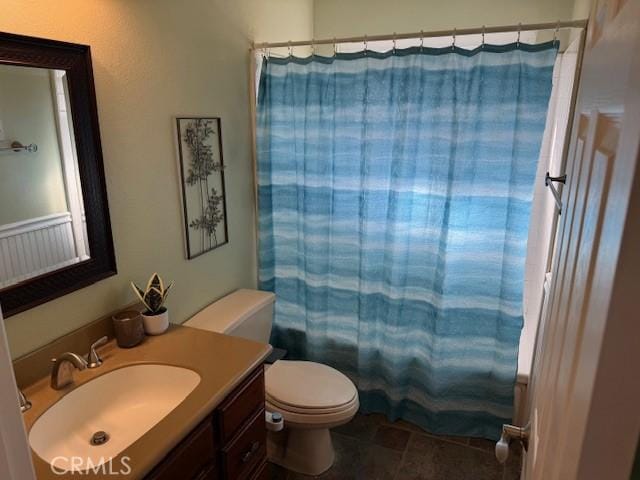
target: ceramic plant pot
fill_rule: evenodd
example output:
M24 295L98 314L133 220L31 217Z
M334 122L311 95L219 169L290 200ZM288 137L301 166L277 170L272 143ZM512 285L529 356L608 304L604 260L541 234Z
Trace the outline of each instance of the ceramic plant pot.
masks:
M151 314L147 311L143 312L142 315L145 333L148 335L159 335L163 333L168 329L169 323L169 319L168 310L164 306L159 312L155 314Z

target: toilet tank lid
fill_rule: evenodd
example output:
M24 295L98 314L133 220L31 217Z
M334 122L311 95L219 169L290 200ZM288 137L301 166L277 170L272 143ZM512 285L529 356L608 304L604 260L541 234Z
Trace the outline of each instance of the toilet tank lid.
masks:
M271 292L247 289L240 289L207 306L184 323L187 326L222 333L228 332L235 326L267 305L272 304L275 300L275 295Z

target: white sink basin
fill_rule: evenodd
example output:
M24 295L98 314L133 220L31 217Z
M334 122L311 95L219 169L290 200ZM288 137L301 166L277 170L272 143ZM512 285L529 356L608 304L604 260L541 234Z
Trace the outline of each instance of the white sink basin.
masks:
M200 376L190 369L158 364L145 364L125 367L109 372L76 388L62 398L37 419L29 433L29 442L35 452L59 471L77 470L82 471L101 465L117 455L152 428L185 399L200 382ZM106 432L109 439L98 446L91 443L94 434L100 431Z

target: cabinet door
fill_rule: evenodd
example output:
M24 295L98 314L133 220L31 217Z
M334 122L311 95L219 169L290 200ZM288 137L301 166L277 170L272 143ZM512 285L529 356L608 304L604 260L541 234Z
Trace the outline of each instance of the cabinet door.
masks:
M236 433L255 413L259 409L264 409L265 397L264 371L261 365L238 387L230 394L217 409L218 428L220 437L220 444L224 445L230 441Z
M146 480L162 480L191 479L196 477L214 461L216 451L215 451L213 427L210 416L201 424L166 457L164 461L151 472L146 478ZM216 478L214 477L204 477L207 478Z

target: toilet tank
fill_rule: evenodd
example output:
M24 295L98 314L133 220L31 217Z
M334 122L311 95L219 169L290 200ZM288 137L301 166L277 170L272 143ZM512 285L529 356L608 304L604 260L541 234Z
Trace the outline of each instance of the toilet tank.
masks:
M275 297L274 293L247 289L240 289L207 306L184 323L185 326L231 335L265 343L269 342L272 326Z

